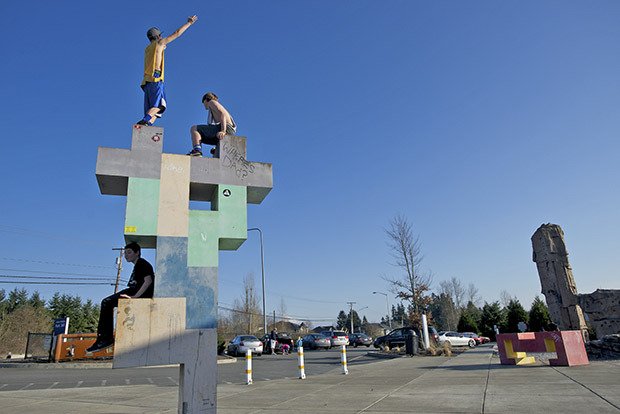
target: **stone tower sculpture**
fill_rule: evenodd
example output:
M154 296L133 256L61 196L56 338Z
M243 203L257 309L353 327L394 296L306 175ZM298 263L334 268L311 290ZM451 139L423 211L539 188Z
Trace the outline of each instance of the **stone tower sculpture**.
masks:
M564 234L560 226L553 224L542 224L531 237L533 248L533 260L537 266L542 288L542 292L545 296L552 320L562 330L581 330L587 339L587 328L583 312L580 306L575 282L568 258L568 254L564 240Z

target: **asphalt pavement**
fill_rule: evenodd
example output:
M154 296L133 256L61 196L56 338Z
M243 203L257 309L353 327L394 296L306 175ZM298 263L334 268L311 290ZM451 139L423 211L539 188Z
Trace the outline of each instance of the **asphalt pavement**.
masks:
M620 361L592 361L590 365L575 367L553 367L541 364L533 366L501 366L491 347L485 346L466 351L454 357L404 357L393 359L378 359L371 363L350 364L348 375L343 375L339 366L321 374L308 376L307 380L283 379L258 381L249 386L242 383L224 383L218 385L218 413L228 414L273 413L319 413L323 414L374 413L571 413L593 412L598 413L620 413ZM128 385L9 391L0 390L0 412L20 414L57 413L173 413L177 411L178 388L170 385L142 384Z

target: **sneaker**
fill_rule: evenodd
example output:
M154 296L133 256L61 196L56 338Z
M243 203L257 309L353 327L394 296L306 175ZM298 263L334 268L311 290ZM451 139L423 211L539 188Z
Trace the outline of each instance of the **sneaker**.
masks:
M211 155L215 156L216 150L217 149L213 148L210 150Z
M98 338L94 344L90 347L86 349L86 353L91 353L99 351L109 347L113 345L114 343L114 339L104 339Z
M201 150L197 149L193 149L186 155L193 156L199 156L201 157L203 155Z
M142 119L143 120L141 120L137 122L136 121L136 125L148 126L148 125L147 121L146 121Z

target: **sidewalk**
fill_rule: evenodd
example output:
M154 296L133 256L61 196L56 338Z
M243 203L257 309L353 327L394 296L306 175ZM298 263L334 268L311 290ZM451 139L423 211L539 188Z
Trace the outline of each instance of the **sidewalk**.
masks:
M305 380L284 380L255 382L251 387L243 384L225 384L218 386L218 413L227 414L266 413L319 413L323 414L374 413L543 413L620 413L620 361L594 361L589 366L569 367L531 366L527 367L501 366L497 357L493 357L490 347L469 350L453 358L437 357L421 357L381 360L372 364L349 365L349 376L341 374L339 368L325 375L310 376ZM177 392L175 388L144 385L139 386L85 388L0 392L0 412L37 414L87 412L91 414L114 413L176 413Z

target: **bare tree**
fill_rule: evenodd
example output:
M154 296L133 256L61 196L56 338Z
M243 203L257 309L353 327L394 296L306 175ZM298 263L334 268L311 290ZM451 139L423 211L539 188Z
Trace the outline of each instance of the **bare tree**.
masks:
M453 277L449 280L440 282L440 292L445 294L451 297L458 311L466 306L465 298L466 292L461 281L455 277Z
M285 301L283 297L281 297L279 308L279 314L283 317L285 317L287 313L287 307Z
M244 279L244 284L242 296L241 298L235 300L233 306L235 311L232 316L232 324L235 330L240 333L244 332L250 334L254 332L255 325L260 324L261 311L259 306L260 298L257 293L255 286L254 274L250 273Z
M410 317L411 322L415 324L419 321L421 312L430 302L430 298L426 293L430 288L432 281L432 273L424 273L419 270L419 266L423 259L421 252L419 238L413 236L412 226L404 216L399 214L390 220L388 228L385 231L388 238L388 246L395 261L393 264L403 270L403 274L398 277L391 277L383 276L382 278L390 284L390 289L398 298L410 302L412 306L412 313Z
M480 296L478 288L472 283L469 283L467 290L466 296L468 304L470 302L474 304L476 306L478 306L481 300L481 296Z
M500 293L500 303L501 303L503 307L508 307L511 301L516 300L516 296L512 296L508 291L504 290L503 289Z

